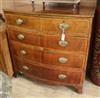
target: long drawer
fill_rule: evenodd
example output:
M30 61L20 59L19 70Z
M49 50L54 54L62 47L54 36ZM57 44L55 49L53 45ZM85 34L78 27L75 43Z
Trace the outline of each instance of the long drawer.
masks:
M85 56L85 55L75 53L69 52L63 52L47 49L45 49L43 55L43 62L42 60L43 64L45 64L58 67L61 66L63 67L61 68L68 68L66 67L77 68L84 68Z
M86 53L87 49L88 39L86 38L73 37L69 36L66 35L65 41L61 43L60 44L61 39L61 35L60 34L58 35L47 35L43 34L45 35L40 35L36 32L37 33L33 32L27 32L25 31L21 32L20 30L20 32L16 29L17 30L9 29L9 37L12 41L13 40L23 43L37 46L42 46L48 48L56 49L60 50L69 51L82 52Z
M87 38L72 37L66 35L65 41L61 42L61 35L44 35L42 39L43 40L42 43L43 41L43 46L49 48L62 50L67 51L84 52L85 54L87 50L88 40Z
M62 18L57 18L59 19L55 18L41 18L41 27L43 32L49 34L55 34L59 33L60 34L62 32L61 27L61 25L63 29L65 26L65 33L69 35L76 36L88 36L89 33L90 23L89 19L83 18L85 19L79 18L80 19L76 18L70 18L72 17L68 18L64 18L66 19Z
M25 28L32 29L39 31L40 25L40 21L38 17L34 17L25 15L15 14L5 14L6 19L7 23L7 24L16 26Z
M48 49L45 49L41 47L37 47L29 45L22 44L18 42L14 41L11 41L11 46L13 54L20 57L23 61L23 58L29 59L31 61L39 62L44 64L51 65L51 67L53 66L57 66L55 67L59 66L67 68L67 67L78 68L84 68L85 56L85 55L77 53L69 52L65 52Z
M32 46L30 45L22 44L18 42L14 41L12 41L10 42L12 53L13 54L20 57L23 62L23 58L29 59L29 60L37 62L41 62L41 60L43 48L39 47Z
M64 83L75 84L80 84L81 82L82 72L78 71L74 71L74 68L72 72L72 70L68 70L64 71L60 70L48 69L43 67L32 65L34 64L30 64L24 61L23 62L23 63L19 61L21 60L16 59L15 61L16 63L15 68L19 67L18 68L17 70L22 73L25 74L29 74L30 76L34 76L39 78L42 79L54 81L62 83L60 82Z
M66 30L65 28L65 33L69 35L76 36L84 36L88 37L90 30L90 23L89 19L83 18L85 19L79 18L80 19L76 18L67 18L69 17L65 18L49 18L45 17L45 18L29 16L25 15L15 14L5 14L7 22L9 25L13 25L25 28L32 29L43 32L43 33L52 34L60 34L62 31L61 26L65 26Z

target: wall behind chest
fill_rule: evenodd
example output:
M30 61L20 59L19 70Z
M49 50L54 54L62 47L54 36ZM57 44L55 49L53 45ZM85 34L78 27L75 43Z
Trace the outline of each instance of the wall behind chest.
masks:
M14 0L0 0L0 13L3 13L3 10L1 9L6 8L10 8L13 4Z

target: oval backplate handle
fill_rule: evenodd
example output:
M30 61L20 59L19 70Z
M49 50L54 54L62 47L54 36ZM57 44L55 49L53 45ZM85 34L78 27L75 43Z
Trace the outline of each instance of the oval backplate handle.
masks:
M68 24L64 22L60 24L59 27L61 30L64 30L69 28L69 24Z
M23 24L23 20L19 18L16 20L16 24L19 25Z
M67 78L67 75L63 74L59 74L58 77L60 80L63 80Z
M65 47L69 44L67 43L69 42L65 41L60 40L59 43L59 44L61 47Z
M24 50L20 50L20 53L24 55L26 54L26 51Z
M23 66L23 69L28 70L30 69L26 66Z
M23 34L18 34L17 37L18 40L24 40L24 38L25 38Z
M68 61L68 59L64 57L62 57L58 59L59 62L64 64L65 63L69 62Z

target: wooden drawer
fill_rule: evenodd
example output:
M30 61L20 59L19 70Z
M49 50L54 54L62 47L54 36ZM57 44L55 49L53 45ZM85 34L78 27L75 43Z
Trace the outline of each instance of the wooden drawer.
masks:
M20 32L16 30L13 30L9 29L9 32L8 30L10 40L14 40L22 43L33 45L40 46L40 43L41 37L36 34L38 33L32 32Z
M86 38L72 37L66 36L66 38L65 43L60 43L61 37L61 35L56 36L52 35L53 36L49 35L45 35L44 37L43 35L43 39L42 43L43 41L43 46L49 48L58 49L68 51L73 51L82 52L86 52L87 50L88 39Z
M44 50L43 59L43 63L49 65L54 66L58 66L56 67L61 66L63 67L61 68L66 68L64 67L68 68L66 67L79 68L83 68L84 67L85 59L85 55L80 54L76 53L72 53L68 52L70 53L64 52L66 53L52 50L47 50L49 49L45 50L47 49Z
M58 82L62 83L60 82L67 84L65 83L74 84L79 84L81 82L82 72L78 71L76 71L78 72L74 71L74 69L70 71L70 70L63 71L61 70L57 70L51 69L53 70L45 68L38 66L33 65L26 62L23 62L23 64L19 61L17 59L16 64L17 68L18 66L18 71L24 74L29 74L27 75L38 77L38 79L42 79L54 81Z
M13 25L25 28L33 29L39 31L40 26L40 22L38 17L33 17L19 14L18 15L16 14L5 14L6 20L7 20L7 24L12 25Z
M23 61L23 58L29 59L29 60L37 62L41 62L41 58L42 52L43 49L39 47L36 47L29 45L22 44L18 42L12 41L11 40L10 46L11 44L11 49L13 53L11 53L17 56L19 56Z
M41 23L42 31L48 34L58 34L62 32L62 30L58 27L63 23L69 27L66 29L65 28L65 33L69 35L76 36L88 36L89 30L90 32L90 28L89 25L90 27L90 23L89 19L83 18L78 18L80 19L76 18L69 18L63 19L65 18L61 19L63 18L60 19L50 18L41 18Z

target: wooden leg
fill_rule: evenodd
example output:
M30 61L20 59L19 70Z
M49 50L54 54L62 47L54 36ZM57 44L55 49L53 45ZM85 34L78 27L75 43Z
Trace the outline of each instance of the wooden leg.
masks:
M75 87L77 92L81 94L83 93L83 86L82 85L78 85L76 86Z
M34 11L35 8L34 1L32 1L32 7Z
M13 76L14 76L16 79L19 75L18 71L16 74L15 72Z
M77 5L75 3L73 6L73 13L76 9Z
M45 12L45 2L43 2L43 9Z
M79 13L80 7L80 3L78 3L77 6L77 10Z

